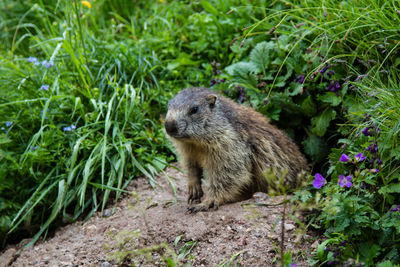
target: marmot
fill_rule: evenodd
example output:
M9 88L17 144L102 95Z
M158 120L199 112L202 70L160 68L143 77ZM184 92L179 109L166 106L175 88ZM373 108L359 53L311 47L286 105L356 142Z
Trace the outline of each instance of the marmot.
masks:
M307 168L307 162L295 144L286 134L269 123L266 117L252 109L213 92L206 88L198 88L194 87L180 91L168 104L168 109L165 120L165 129L176 148L188 177L188 202L200 201L203 194L201 183L201 178L205 178L208 185L207 195L200 204L190 207L188 211L195 212L208 209L225 203L238 201L250 198L255 191L267 192L269 185L264 173L269 169L277 170L281 173L285 173L285 184L293 187L297 184L298 174Z

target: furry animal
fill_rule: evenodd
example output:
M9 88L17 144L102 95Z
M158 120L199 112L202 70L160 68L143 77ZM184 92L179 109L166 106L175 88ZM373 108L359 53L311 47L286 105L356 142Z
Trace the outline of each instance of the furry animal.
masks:
M204 177L208 186L207 194L201 203L190 207L188 211L195 212L205 210L225 203L243 200L251 197L254 192L267 192L270 185L265 176L265 172L272 169L276 175L284 175L285 184L294 188L298 181L299 173L307 168L307 163L305 158L294 143L286 134L269 123L266 117L250 108L236 103L206 88L190 88L181 91L169 101L167 114L165 120L165 129L177 150L188 176L188 200L189 204L200 201L203 195L201 181Z

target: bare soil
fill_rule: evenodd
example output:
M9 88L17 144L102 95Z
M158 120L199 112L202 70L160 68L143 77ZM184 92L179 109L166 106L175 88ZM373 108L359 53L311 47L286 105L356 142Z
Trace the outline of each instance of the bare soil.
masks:
M127 190L134 192L127 195L115 205L102 212L97 213L85 222L77 222L58 229L52 237L22 251L17 253L18 246L9 248L0 254L0 266L8 266L119 266L175 266L190 264L194 266L216 266L224 263L231 266L279 266L283 205L263 206L258 204L274 204L282 202L283 197L270 197L261 193L257 193L247 201L224 205L215 210L193 214L188 213L186 180L183 174L172 168L169 168L155 179L158 184L155 189L150 186L146 177L132 181ZM293 261L299 266L308 266L308 260L315 245L315 239L303 230L291 220L287 219L284 224L285 232L284 250L291 253ZM176 187L176 197L166 175L170 177Z

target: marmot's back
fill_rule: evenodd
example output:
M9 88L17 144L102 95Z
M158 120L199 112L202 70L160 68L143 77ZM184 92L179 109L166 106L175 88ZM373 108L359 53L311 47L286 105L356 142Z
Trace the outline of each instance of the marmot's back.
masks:
M285 178L287 185L295 186L299 171L306 169L306 161L295 144L286 134L270 124L264 116L250 108L236 103L205 88L190 88L181 91L168 103L168 111L165 122L165 129L176 147L189 177L189 200L197 200L203 195L200 180L203 175L209 180L209 196L199 207L207 207L216 201L220 204L227 202L239 200L249 196L256 191L268 191L268 185L263 173L269 168L275 169L278 173L287 170L287 174Z

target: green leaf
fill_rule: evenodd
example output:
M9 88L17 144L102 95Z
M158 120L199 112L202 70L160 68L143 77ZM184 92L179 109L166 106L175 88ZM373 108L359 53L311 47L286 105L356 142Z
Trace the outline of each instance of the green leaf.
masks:
M313 124L312 132L317 135L319 136L323 136L325 133L329 125L331 120L335 118L336 114L336 111L330 108L326 108L319 116L312 118L312 126Z
M383 187L379 189L379 193L385 195L383 194L394 193L400 193L400 183L396 183L398 184L391 184Z
M258 73L258 70L255 64L247 62L240 62L235 64L234 64L226 68L227 72L232 76L233 76L234 80L239 83L246 86L247 85L251 87L257 88L257 82L253 76L253 75Z
M316 112L316 107L313 101L311 96L307 96L309 97L305 98L301 104L301 106L304 111L309 117L313 116Z
M258 71L265 73L265 71L268 67L274 55L273 50L274 46L274 42L262 42L257 44L250 54L250 61L257 67Z
M373 259L377 257L380 253L380 248L378 245L365 242L365 243L360 244L359 249L361 256L361 260L367 264L368 265L374 264L373 263Z
M326 156L329 152L329 150L325 142L319 137L314 134L311 134L307 139L303 141L304 151L306 154L310 156L313 161L320 162L326 158Z
M334 93L332 92L327 92L326 94L318 96L318 100L322 101L323 102L331 104L331 106L336 106L340 104L341 102L341 98Z
M214 16L218 16L219 14L218 10L213 7L208 1L202 0L200 2L200 3L206 12L207 11L209 13L213 14Z

